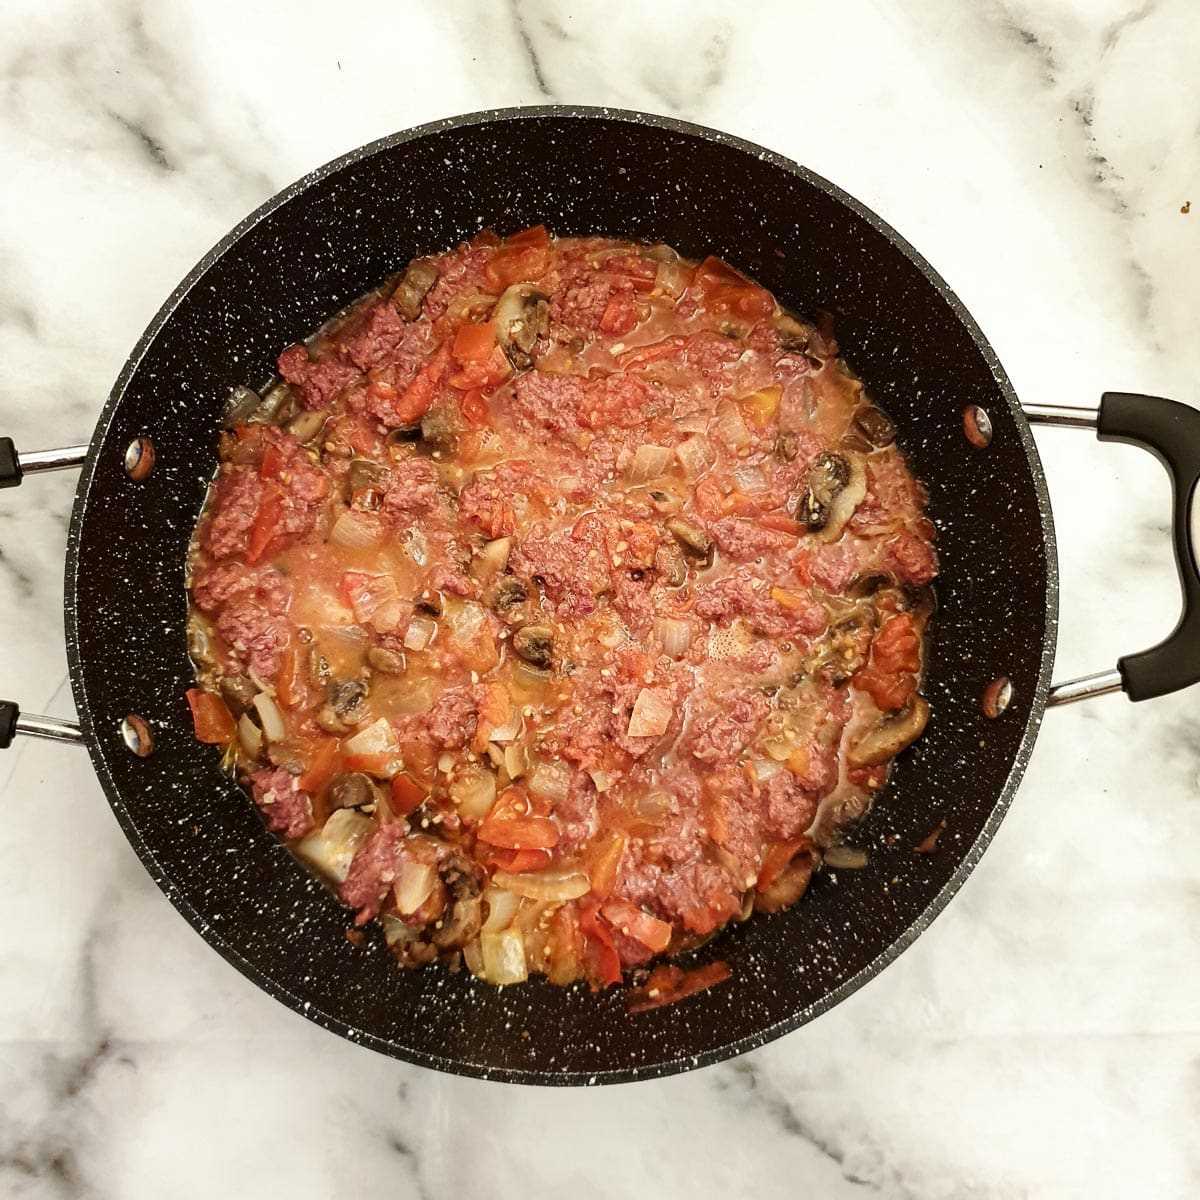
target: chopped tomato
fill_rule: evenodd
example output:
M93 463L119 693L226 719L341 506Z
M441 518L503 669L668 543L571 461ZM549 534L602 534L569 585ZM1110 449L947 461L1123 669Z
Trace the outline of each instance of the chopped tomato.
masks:
M371 378L367 386L367 394L373 399L387 403L394 401L397 395L397 389L391 382L381 378Z
M490 411L482 396L482 388L476 387L467 391L461 401L460 406L464 419L472 425L477 426L484 426L489 425L491 416Z
M398 761L395 755L384 752L368 753L350 754L345 757L344 764L345 769L350 772L357 771L373 775L380 778L389 779L395 774Z
M313 794L317 793L330 781L335 773L340 744L338 738L330 737L322 740L306 771L298 778L297 784L300 789Z
M290 642L283 653L280 669L275 679L276 699L286 707L293 707L303 698L302 657L294 642Z
M676 335L644 346L634 347L622 352L615 357L617 364L623 368L637 367L673 355L688 343L689 337Z
M277 483L270 482L264 488L259 504L246 553L246 558L249 563L257 563L274 539L282 532L284 500L284 492Z
M494 846L516 850L550 850L559 842L559 832L554 822L547 817L532 814L528 797L522 788L508 787L499 797L478 828L478 837Z
M590 881L592 894L601 900L607 899L615 883L617 872L626 844L626 839L623 835L614 833L590 846L584 856L584 862Z
M477 753L482 753L487 747L491 735L495 730L504 728L513 717L513 708L508 689L501 683L493 682L486 685L483 698L479 706L477 725L472 748Z
M608 923L639 942L655 953L662 953L670 943L673 931L669 923L661 920L633 905L623 901L609 901L602 905L601 912Z
M400 423L410 423L419 420L432 406L450 364L452 348L444 342L395 403L396 417Z
M639 988L630 990L627 1000L629 1013L636 1014L674 1003L686 997L725 981L731 976L731 970L725 962L715 962L688 970L668 964L663 964L651 972L645 984Z
M395 776L391 784L391 806L394 812L400 815L408 815L417 809L425 800L427 793L410 775L402 773Z
M920 668L920 640L916 631L912 615L908 613L900 613L884 622L875 638L872 649L872 662L880 671L894 673L905 672L914 673Z
M460 364L487 359L497 347L496 327L490 322L482 323L468 323L459 327L453 342L452 355Z
M542 849L510 849L499 847L492 847L487 856L487 861L499 869L514 873L523 873L539 870L549 865L552 860L550 851Z
M205 744L226 745L232 740L236 732L236 725L225 703L219 696L198 688L187 689L186 696L192 714L196 738Z
M602 986L620 983L622 975L620 959L610 932L600 919L600 902L592 901L579 907L579 925L586 938L586 948L593 979Z
M265 480L281 480L286 460L284 454L276 445L268 443L264 450L260 468L260 477Z
M631 331L638 322L637 314L631 295L619 293L609 299L600 320L599 327L602 332L614 336L621 336Z
M859 690L868 692L881 710L887 712L899 710L909 701L916 691L916 681L914 676L908 673L894 674L880 671L874 667L867 667L856 674L852 680L852 686Z
M769 425L778 413L783 389L777 385L771 385L748 395L737 401L737 405L744 417L753 425L761 429Z
M795 840L772 843L768 848L759 867L755 890L762 893L773 883L801 849L809 844L808 839L803 837Z
M612 256L605 260L603 268L606 273L617 275L629 282L637 293L648 293L654 289L658 274L658 264L635 254L620 254Z
M491 257L484 270L485 279L491 290L499 292L515 283L536 281L545 273L550 259L549 236L544 226L539 225L507 238Z
M719 258L709 256L696 269L693 286L698 286L704 295L706 308L711 312L719 314L724 313L751 321L756 321L772 316L777 306L769 292L755 284Z
M806 527L799 522L783 513L769 513L759 517L759 523L762 527L794 536L798 538L807 532Z

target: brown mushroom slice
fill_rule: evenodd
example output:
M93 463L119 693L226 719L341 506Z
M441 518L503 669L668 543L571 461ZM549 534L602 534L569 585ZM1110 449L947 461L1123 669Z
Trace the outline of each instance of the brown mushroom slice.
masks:
M781 349L787 352L802 354L808 349L813 329L785 312L779 312L773 319L773 324L779 335Z
M351 727L361 722L363 718L362 706L368 694L368 684L363 680L356 679L343 681L333 681L328 685L325 704L316 716L316 722L324 731L335 734L347 731Z
M765 889L755 895L754 902L754 911L767 914L776 913L796 902L806 891L814 871L814 863L811 854L802 851Z
M890 760L915 741L924 731L929 715L929 704L919 695L913 698L905 708L881 721L850 746L847 753L847 763L853 769L878 765Z
M478 872L468 860L459 854L451 854L439 864L439 875L447 893L447 905L432 934L432 943L440 949L460 947L478 934L482 921L482 883Z
M685 554L697 560L703 568L711 565L713 558L713 543L703 531L690 523L679 518L672 518L666 522L666 529L680 546Z
M415 260L409 264L391 297L393 303L403 317L409 320L415 320L420 316L424 299L436 281L439 273L436 265L431 260Z
M806 476L806 485L796 509L796 517L810 532L817 533L823 541L832 542L840 537L852 515L866 496L867 484L865 467L860 456L827 452L818 456Z
M514 652L526 662L539 669L548 670L553 666L555 636L554 631L549 625L525 625L514 633L512 643Z
M491 319L496 329L498 342L513 367L520 370L533 366L532 352L538 338L547 336L549 329L549 301L545 294L529 283L516 283L505 290L497 301Z
M326 794L330 807L337 809L362 808L377 803L380 794L376 786L368 776L359 771L337 775L330 781Z

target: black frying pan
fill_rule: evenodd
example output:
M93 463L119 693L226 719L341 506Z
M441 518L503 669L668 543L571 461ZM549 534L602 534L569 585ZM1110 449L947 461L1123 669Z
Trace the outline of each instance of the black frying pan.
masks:
M631 1080L687 1070L758 1046L817 1016L877 973L931 923L981 856L1020 782L1046 703L1121 688L1136 700L1174 690L1200 678L1200 591L1187 515L1200 464L1200 413L1169 401L1109 393L1098 410L1023 409L980 330L941 279L900 236L856 201L794 163L730 136L661 118L603 110L540 108L474 114L386 138L309 174L249 217L200 262L161 309L122 371L87 449L68 541L65 625L79 728L0 707L0 746L19 731L84 740L121 826L157 884L202 936L245 975L298 1012L354 1041L424 1066L515 1082L574 1084ZM357 950L344 937L348 914L265 829L252 803L219 771L217 753L194 740L184 693L193 678L185 647L184 555L215 459L223 406L234 385L266 380L278 352L416 256L447 248L489 224L504 234L542 221L558 234L602 233L671 244L686 256L720 255L802 312L834 311L839 342L875 397L894 418L915 473L929 484L942 564L926 687L934 715L924 739L904 759L858 840L871 851L868 869L821 877L794 909L729 929L697 956L730 963L731 982L664 1009L629 1017L621 990L556 989L540 979L504 990L437 968L401 973L378 937ZM1185 595L1184 619L1164 645L1050 694L1058 593L1049 498L1028 423L1031 418L1098 428L1100 437L1144 443L1166 461L1175 481L1175 543ZM0 447L0 476L11 485L26 471L82 460L70 451L18 457L9 441ZM974 404L990 417L991 445L977 449L964 436L963 410ZM1013 700L997 718L985 717L980 700L994 679L1012 680ZM947 825L932 855L913 850L943 819ZM142 437L154 444L151 459L128 448Z

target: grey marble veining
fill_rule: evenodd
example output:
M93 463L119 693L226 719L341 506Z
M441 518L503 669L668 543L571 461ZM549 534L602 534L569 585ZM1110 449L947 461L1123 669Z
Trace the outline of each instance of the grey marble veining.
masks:
M323 1033L256 991L192 934L151 883L120 834L82 753L23 742L0 760L0 1195L25 1196L329 1195L350 1187L399 1195L761 1195L785 1180L817 1197L1190 1197L1200 1193L1200 891L1200 702L1188 693L1136 707L1116 696L1049 715L1018 799L983 861L945 915L881 977L810 1026L740 1060L674 1079L579 1094L499 1087L408 1068ZM360 4L332 19L327 6L60 2L9 5L0 16L0 155L5 183L0 219L0 429L30 449L85 437L123 360L161 301L201 254L244 214L303 171L375 136L459 111L549 100L648 108L723 128L791 156L845 187L898 228L960 292L1027 401L1092 404L1104 388L1136 389L1200 403L1200 92L1194 84L1200 17L1190 0L1091 0L814 4L567 6L548 3ZM1056 510L1063 582L1059 677L1103 668L1170 629L1178 600L1166 533L1167 485L1159 467L1137 451L1050 429L1038 434ZM73 482L43 477L0 497L0 690L33 711L70 712L61 626L61 564Z

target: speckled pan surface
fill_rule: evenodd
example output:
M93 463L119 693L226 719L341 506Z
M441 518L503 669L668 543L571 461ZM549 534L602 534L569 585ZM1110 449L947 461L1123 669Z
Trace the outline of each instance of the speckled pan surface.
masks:
M929 266L892 229L834 187L791 162L730 136L665 119L609 110L538 108L474 114L389 137L311 173L248 218L203 260L166 303L130 358L100 418L76 500L67 559L67 635L75 697L98 774L124 831L163 892L215 949L266 991L319 1024L380 1051L436 1068L514 1082L568 1084L628 1081L686 1070L759 1046L821 1013L882 969L931 922L981 855L1019 783L1042 715L1053 652L1057 586L1052 519L1037 453L1006 377L973 321ZM927 689L935 714L925 737L903 761L858 840L872 855L868 870L824 874L795 909L730 929L700 953L730 963L733 981L673 1007L629 1017L620 990L556 989L539 980L502 991L439 968L401 973L379 941L355 949L344 936L348 915L265 829L251 803L218 769L216 753L192 740L184 691L192 678L185 645L184 550L215 462L220 413L232 386L266 379L278 352L415 255L448 247L488 224L506 233L540 221L559 234L602 233L671 243L686 255L720 254L801 311L833 310L843 351L896 421L915 473L929 484L943 565ZM156 752L138 760L123 746L118 725L127 712L141 713L157 731ZM140 434L154 439L158 465L145 483L133 484L121 468L126 445ZM996 432L989 450L972 450L962 433L961 411L970 403L988 409ZM980 712L983 687L998 674L1012 676L1017 698L999 721ZM942 819L947 823L935 855L912 850Z

